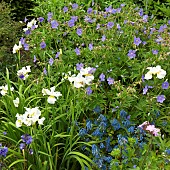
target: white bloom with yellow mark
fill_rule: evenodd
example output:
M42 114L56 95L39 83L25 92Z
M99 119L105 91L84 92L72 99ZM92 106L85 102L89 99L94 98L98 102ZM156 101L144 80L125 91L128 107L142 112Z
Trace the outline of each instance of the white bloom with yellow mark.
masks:
M13 99L14 106L17 107L18 107L19 103L19 98L17 97L14 101Z
M19 45L15 44L13 48L13 54L18 52L22 47L21 41L19 41Z
M149 67L146 69L150 70L146 73L144 78L147 80L152 79L152 75L157 75L157 78L162 79L166 76L166 71L160 68L162 67L159 65L155 67Z
M48 95L49 96L47 100L48 103L50 104L54 104L56 101L56 97L57 99L61 96L63 95L59 92L57 91L55 91L55 86L54 86L49 89L51 90L45 89L43 88L42 90L43 96L46 95Z
M24 118L22 117L24 116L17 113L16 116L17 118L16 123L16 127L18 128L22 126Z
M25 107L26 110L24 114L22 115L21 115L17 113L16 117L17 117L16 123L16 127L21 127L24 123L27 127L28 126L34 125L37 121L39 125L42 125L45 119L44 117L40 118L41 114L41 112L38 107L32 108L27 108Z
M5 96L7 94L8 90L8 85L4 85L6 86L0 86L1 92L0 91L1 95ZM13 91L15 89L12 87L10 87L10 91Z

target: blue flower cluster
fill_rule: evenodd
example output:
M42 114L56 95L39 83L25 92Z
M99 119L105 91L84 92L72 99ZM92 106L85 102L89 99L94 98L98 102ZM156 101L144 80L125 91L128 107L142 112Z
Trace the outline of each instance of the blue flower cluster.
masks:
M26 149L27 145L30 145L31 144L33 140L32 136L28 135L29 134L25 134L21 136L22 142L22 144L21 142L19 148L22 150ZM33 149L29 149L29 152L32 156L33 152Z
M3 147L1 143L0 146L0 158L1 156L6 157L8 150L9 149L5 146Z
M147 141L146 138L146 134L144 130L140 128L139 128L131 121L130 120L130 115L129 115L123 110L120 111L118 118L114 118L110 121L105 115L101 114L101 109L98 105L93 111L96 113L97 119L93 118L93 120L87 119L85 125L81 129L79 126L79 136L85 141L96 141L98 142L92 144L91 154L90 151L86 154L92 156L93 160L97 167L98 168L102 170L111 169L110 165L112 160L115 158L111 156L112 149L121 148L121 156L120 158L123 162L123 160L127 159L127 155L128 151L127 148L127 144L129 144L129 138L133 138L134 142L134 148L136 148L136 157L140 157L144 145ZM135 160L133 164L136 164ZM83 147L84 151L85 147Z

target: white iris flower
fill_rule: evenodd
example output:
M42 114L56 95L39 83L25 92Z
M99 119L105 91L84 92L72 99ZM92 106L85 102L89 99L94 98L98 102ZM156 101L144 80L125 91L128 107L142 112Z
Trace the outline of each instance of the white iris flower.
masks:
M94 77L91 72L92 68L90 67L86 67L88 68L81 68L80 73L78 73L77 77L75 74L69 77L68 78L69 82L74 84L74 87L79 88L84 87L86 85L90 85L91 83L94 79Z
M22 47L21 41L19 41L19 45L15 44L13 48L13 54L18 52Z
M30 67L32 66L25 66L27 67L22 67L22 69L17 71L17 73L18 77L24 80L26 80L28 77L29 76L28 73L31 72L31 71Z
M19 98L17 97L14 101L13 99L14 106L17 107L18 107L19 103Z
M5 96L7 94L8 90L8 85L4 85L6 86L0 86L1 92L0 91L1 95ZM13 91L15 89L12 87L10 87L10 91Z
M55 86L54 86L49 89L51 90L45 89L43 88L42 90L43 96L46 95L48 95L49 96L47 100L48 103L50 104L54 104L56 101L56 97L57 99L61 96L63 95L59 92L57 91L55 91Z
M146 68L150 70L145 74L145 79L147 80L152 79L152 75L157 75L157 78L162 79L166 76L166 71L160 68L162 67L158 65L158 66L154 67L150 67Z
M16 117L17 117L16 123L16 127L21 127L24 123L27 126L29 126L34 125L37 121L39 125L42 125L44 120L46 119L44 117L40 118L41 114L41 112L38 107L32 108L27 108L25 107L26 110L24 114L22 115L21 115L17 113Z

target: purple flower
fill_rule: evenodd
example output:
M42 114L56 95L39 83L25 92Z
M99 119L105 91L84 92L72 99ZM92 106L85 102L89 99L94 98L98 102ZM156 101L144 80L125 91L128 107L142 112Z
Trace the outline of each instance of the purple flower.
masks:
M92 8L88 8L87 11L88 14L91 14L93 10Z
M143 94L146 94L149 88L154 88L151 86L145 85L144 89L143 90Z
M165 96L164 95L161 95L157 96L157 102L162 103L164 102L165 98Z
M134 44L138 46L139 46L140 42L141 43L143 42L139 39L141 38L138 38L134 37Z
M44 75L47 75L47 71L45 67L44 67L43 71Z
M130 120L131 115L129 115L128 114L127 119Z
M27 134L25 134L21 136L22 141L28 145L32 143L33 139L31 138L33 137Z
M58 23L56 20L52 20L51 23L51 27L55 29L57 28L59 24Z
M170 25L170 20L168 20L168 24Z
M127 4L122 4L119 6L123 7Z
M33 30L37 28L37 25L33 25L31 28L31 30Z
M86 94L89 95L93 92L92 91L91 87L87 87L86 90Z
M162 89L168 89L169 85L170 84L166 81L167 82L163 82L162 85Z
M78 17L79 16L71 16L71 18L75 23L77 21Z
M72 7L75 11L78 7L78 4L74 3L73 5L72 3Z
M117 29L120 30L121 28L120 24L117 24Z
M136 169L137 165L133 165L133 168Z
M77 28L77 32L76 32L80 37L82 34L82 29L81 28Z
M111 29L114 25L114 23L112 22L108 22L107 27L109 29Z
M146 94L148 90L148 86L146 85L143 89L143 94Z
M84 64L82 63L77 63L76 65L76 69L79 70L81 70L84 66Z
M73 27L75 25L75 21L72 19L71 18L68 22L68 25L69 27Z
M53 14L54 13L50 12L46 15L48 16L47 21L50 22L52 18Z
M167 29L167 25L165 23L163 26L164 29Z
M142 44L145 45L148 43L145 41L143 41Z
M20 79L24 79L25 76L22 74L20 75L19 76Z
M69 9L65 6L64 5L63 11L65 14L68 10Z
M31 34L31 30L29 29L25 31L26 36L27 35Z
M99 77L100 79L100 81L105 81L105 76L102 72Z
M146 22L148 21L148 15L144 15L143 17L143 21Z
M104 35L103 35L101 40L104 42L106 40L106 36Z
M150 30L150 34L154 34L152 33L157 29L153 28L150 28L151 32Z
M76 53L76 55L80 55L80 49L76 47L76 49L74 50Z
M110 6L105 8L105 11L111 13L112 11L112 6L110 4Z
M120 13L121 12L121 8L117 8L116 11L118 13Z
M97 30L100 28L100 24L98 23L96 27L96 31Z
M0 144L0 158L1 156L6 157L8 151L8 148L4 146L4 147L2 147L2 144ZM1 165L1 164L0 164ZM0 167L1 167L1 166Z
M96 68L92 67L88 72L89 74L93 74L96 70Z
M24 45L24 48L27 52L29 50L29 46L26 42Z
M40 43L41 50L42 48L43 50L46 46L46 43L44 41Z
M118 10L113 8L111 13L114 14L116 14L117 11Z
M35 64L36 60L36 56L34 54L34 59L33 61Z
M23 46L25 43L25 38L21 37L20 41Z
M143 11L142 7L139 11L139 15L142 16L143 16Z
M124 24L125 24L129 21L126 20L124 20Z
M136 51L137 50L129 50L128 54L127 54L129 57L131 59L136 57L136 53L135 55Z
M109 85L114 84L114 79L110 77L108 78L107 79Z
M29 154L33 155L33 149L30 149L29 152Z
M44 20L44 18L42 17L40 17L36 19L40 22L43 22Z
M3 135L7 135L7 131L6 133L4 130Z
M25 143L20 143L19 149L20 148L21 150L25 149L26 146Z
M156 55L158 54L158 50L152 50L152 52L155 56Z
M89 49L90 51L93 50L93 44L89 44Z
M60 54L60 52L57 52L56 56L55 54L55 58L58 58Z
M163 42L163 38L159 36L158 37L155 41L159 44L162 42Z
M145 75L141 75L143 76L141 78L143 83L145 80Z
M50 58L49 61L50 66L52 66L54 62L54 59L52 58Z
M158 31L159 33L164 32L164 27L165 26L161 25Z
M134 27L135 22L130 21L131 25L133 25Z

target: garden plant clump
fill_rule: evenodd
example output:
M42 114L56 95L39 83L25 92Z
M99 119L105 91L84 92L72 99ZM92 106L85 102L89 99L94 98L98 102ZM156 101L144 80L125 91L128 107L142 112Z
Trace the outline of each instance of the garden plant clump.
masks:
M130 3L108 6L103 10L94 2L88 5L75 3L61 4L57 7L54 2L48 3L42 3L35 11L38 16L32 20L24 19L23 36L18 38L18 43L14 45L12 52L16 59L15 77L10 77L10 70L6 69L6 74L1 74L0 99L1 128L0 133L0 168L5 169L11 169L72 170L120 170L129 170L133 169L142 170L170 170L170 144L169 140L170 130L170 107L169 103L170 99L169 81L170 77L170 21L160 24L158 20L145 14L143 10ZM30 57L25 60L25 55Z

